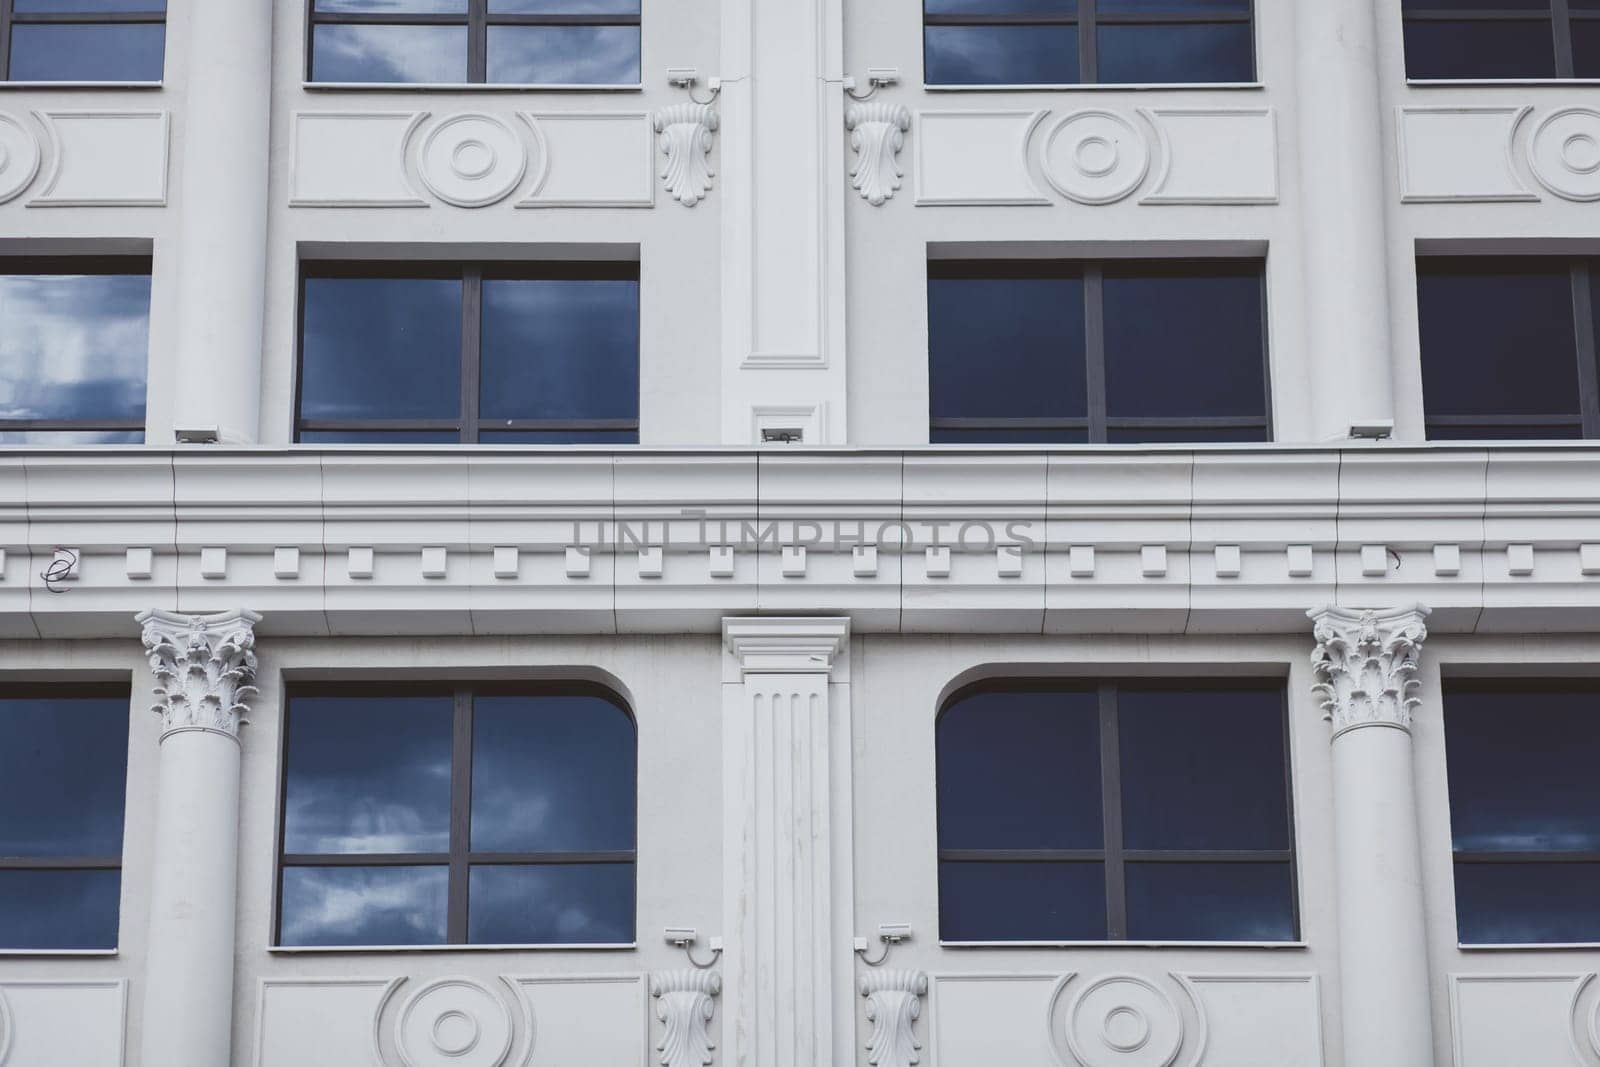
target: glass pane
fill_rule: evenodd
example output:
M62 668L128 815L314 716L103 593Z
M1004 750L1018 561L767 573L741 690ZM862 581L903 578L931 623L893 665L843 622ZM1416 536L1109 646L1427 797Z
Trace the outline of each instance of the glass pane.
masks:
M1098 0L1097 11L1100 17L1127 14L1207 14L1212 13L1235 14L1250 14L1252 0Z
M448 871L447 867L293 867L283 869L280 945L289 946L325 946L348 945L385 946L443 944L447 938Z
M470 871L468 941L475 944L625 944L634 941L634 866L630 864L564 864L531 866L474 866Z
M1099 79L1100 83L1172 83L1251 82L1254 77L1252 30L1248 23L1216 24L1102 25L1097 32Z
M1104 868L1102 863L977 863L942 861L939 865L940 938L945 941L1093 941L1107 938Z
M1426 435L1428 440L1477 441L1536 439L1554 440L1581 439L1583 435L1581 421L1565 424L1546 424L1475 426L1445 426L1429 423L1426 429Z
M13 81L158 82L163 77L165 27L161 24L18 24L12 27L9 78Z
M1442 79L1554 77L1556 73L1553 32L1549 20L1524 21L1407 21L1404 30L1407 76L1413 79Z
M1425 407L1428 415L1580 414L1580 405L1570 273L1566 262L1491 261L1479 263L1431 263L1424 259L1418 263L1418 298Z
M1552 0L1403 0L1402 7L1404 12L1423 11L1452 11L1456 12L1499 11L1549 12ZM1575 0L1580 5L1585 0Z
M330 13L401 14L453 14L466 15L468 11L468 0L315 0L314 8L317 12Z
M1271 441L1267 427L1235 427L1223 428L1195 426L1191 427L1140 426L1136 427L1109 427L1106 440L1111 443L1150 444L1250 443Z
M116 870L0 870L0 949L115 949L118 944L120 872Z
M1072 25L997 26L928 26L925 30L925 84L935 85L998 84L1068 84L1080 81L1077 28Z
M1595 757L1600 751L1600 690L1585 688L1521 691L1446 687L1445 726L1454 848L1459 851L1600 851L1600 776L1595 773Z
M398 431L301 431L298 436L299 443L314 444L346 443L359 444L454 444L461 443L460 431Z
M129 698L122 696L0 696L0 816L0 857L120 857L122 847L128 742Z
M1600 943L1600 863L1552 863L1536 864L1456 863L1455 879L1459 940L1464 944Z
M462 284L459 279L345 278L309 278L305 280L300 403L300 416L309 419L390 418L456 418L461 407Z
M503 14L585 14L640 15L640 0L488 0L488 11L490 15Z
M474 698L471 847L475 851L597 851L632 850L635 845L636 779L634 724L627 712L598 695L568 695L479 695Z
M0 444L61 447L80 446L93 446L144 443L143 431L0 431Z
M637 26L517 26L493 25L488 28L487 79L489 83L572 85L578 84L635 85L640 82L641 29Z
M1129 863L1125 869L1128 903L1129 940L1218 941L1289 941L1295 938L1291 869L1288 863L1138 863Z
M925 0L924 9L926 15L972 15L991 16L1014 15L1075 15L1078 9L1077 0Z
M1109 416L1262 416L1266 414L1261 267L1218 264L1186 271L1161 272L1159 268L1137 275L1108 271L1104 281L1104 321L1106 352L1107 407Z
M292 697L289 704L284 843L285 853L443 853L449 851L453 699L449 696L368 695Z
M620 444L637 444L639 439L638 431L600 431L561 430L557 431L480 431L480 442L486 444L510 445L519 444L551 445L556 444L601 445Z
M485 419L513 418L592 419L637 418L639 410L639 284L631 280L484 280L483 285L482 354L480 412Z
M1096 691L994 691L979 691L952 703L941 715L936 726L939 845L941 849L1062 848L1097 849L1103 843L1098 698Z
M1282 692L1262 689L1204 689L1186 690L1121 688L1118 693L1119 739L1125 847L1133 849L1288 849L1289 843Z
M315 82L460 84L467 82L467 27L459 26L323 25L313 28L311 80Z
M1083 417L1087 415L1085 337L1082 281L1078 278L935 278L928 282L930 406L932 417Z
M1000 429L984 429L966 430L934 428L930 432L930 443L937 444L975 445L994 444L1066 444L1087 443L1087 429L1063 430Z
M1581 78L1600 78L1600 19L1574 19L1571 25L1575 66L1575 76Z
M73 419L144 418L150 296L149 275L0 275L0 418Z
M73 13L142 13L165 12L167 7L166 0L14 0L14 11L18 13L48 13L52 14Z

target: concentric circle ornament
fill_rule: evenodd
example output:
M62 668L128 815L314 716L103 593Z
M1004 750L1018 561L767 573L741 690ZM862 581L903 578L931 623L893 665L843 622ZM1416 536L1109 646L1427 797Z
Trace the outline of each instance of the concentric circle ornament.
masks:
M1073 1056L1086 1067L1170 1067L1180 1052L1183 1036L1183 1020L1174 1002L1150 981L1136 976L1112 975L1096 980L1081 990L1066 1012L1066 1038Z
M501 1067L512 1048L514 1022L504 1001L483 985L466 978L443 978L424 985L405 1002L396 1020L395 1045L406 1067Z
M41 159L40 148L35 138L19 120L0 112L0 204L10 200L23 192L37 176Z
M528 167L528 154L525 144L507 124L491 116L479 114L462 114L445 119L432 129L422 141L417 162L419 175L430 191L447 203L462 207L481 207L496 203L512 193L522 181Z
M1531 169L1541 184L1558 196L1577 201L1600 201L1600 111L1572 106L1552 112L1537 125L1529 139L1528 150Z
M1123 199L1135 191L1147 176L1150 164L1150 148L1144 136L1127 120L1111 111L1085 110L1066 116L1053 128L1046 141L1044 151L1044 172L1051 185L1064 196L1083 204L1107 204Z

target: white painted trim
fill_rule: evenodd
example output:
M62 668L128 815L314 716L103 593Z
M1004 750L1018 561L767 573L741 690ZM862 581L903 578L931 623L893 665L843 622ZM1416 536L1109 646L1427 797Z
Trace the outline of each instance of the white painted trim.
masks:
M1542 197L1528 188L1517 170L1515 146L1523 125L1534 109L1532 105L1512 106L1416 106L1400 105L1395 108L1395 130L1398 174L1400 178L1402 203L1485 203L1538 202ZM1409 184L1409 155L1406 131L1406 117L1412 114L1507 114L1513 116L1504 149L1504 161L1511 180L1525 191L1520 193L1427 195L1410 192Z
M138 207L163 207L167 206L170 183L171 149L171 111L164 110L66 109L36 109L31 112L45 131L50 147L50 161L42 189L27 202L27 208ZM54 120L86 118L148 118L159 117L162 143L161 182L159 195L151 199L93 198L51 198L51 194L60 179L63 159L62 139Z

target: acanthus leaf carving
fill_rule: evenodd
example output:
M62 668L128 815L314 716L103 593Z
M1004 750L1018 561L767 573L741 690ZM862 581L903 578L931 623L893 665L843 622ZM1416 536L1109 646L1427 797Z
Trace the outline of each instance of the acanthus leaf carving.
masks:
M846 113L846 127L852 132L851 144L858 157L851 174L852 186L873 206L882 206L901 186L903 176L898 159L911 123L911 115L907 107L880 102L851 105Z
M654 128L659 137L659 148L667 158L660 174L670 195L685 206L692 207L705 198L710 190L714 173L709 163L709 156L720 121L719 113L709 104L682 103L659 110L654 117Z
M163 716L163 735L182 729L200 729L224 733L236 738L249 710L248 701L258 690L253 686L257 665L254 649L254 626L261 618L255 612L240 610L208 615L188 615L153 609L137 616L156 686L152 710Z
M1413 709L1421 703L1414 693L1420 685L1416 678L1421 648L1427 636L1425 620L1429 612L1424 606L1384 611L1359 611L1331 607L1310 613L1314 621L1314 637L1317 643L1311 662L1317 682L1312 690L1319 695L1326 718L1333 724L1333 737L1363 726L1384 726L1410 730Z
M720 973L704 970L682 970L654 973L650 980L651 995L655 998L655 1013L665 1026L658 1048L661 1067L706 1067L712 1063L712 1050L716 1047L710 1036L710 1024L714 1016L714 998L720 995L722 983Z
M912 1067L920 1062L919 1053L921 1046L914 1036L914 1024L922 1012L921 999L928 991L928 976L919 970L875 970L862 976L859 985L861 995L867 999L866 1016L873 1025L867 1044L868 1063L876 1067Z

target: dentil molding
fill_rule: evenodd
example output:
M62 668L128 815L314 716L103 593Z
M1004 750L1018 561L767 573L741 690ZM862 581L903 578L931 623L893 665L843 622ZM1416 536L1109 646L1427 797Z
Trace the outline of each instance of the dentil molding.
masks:
M1333 727L1333 738L1351 730L1374 725L1410 730L1413 708L1421 702L1412 693L1421 684L1415 679L1420 651L1428 633L1424 624L1430 609L1419 605L1410 608L1370 611L1328 607L1309 613L1314 622L1315 651L1311 660L1317 681L1314 690L1322 699L1322 706Z
M247 700L258 692L251 683L256 673L253 626L261 619L254 611L240 610L208 615L188 615L162 610L150 610L135 618L142 628L142 638L157 685L155 692L158 700L151 708L163 716L163 737L180 730L203 730L222 733L237 739L239 728L249 711Z
M654 115L654 128L659 137L659 146L666 159L660 174L670 195L686 207L693 207L708 195L714 173L709 163L709 156L720 121L719 113L711 105L682 103L662 109Z
M922 997L928 993L929 982L926 973L914 970L892 969L870 971L862 977L859 984L860 993L867 1000L866 1017L874 1025L867 1043L868 1063L876 1067L912 1067L920 1062L919 1053L922 1045L915 1039L914 1026L922 1011Z
M846 112L846 126L852 133L851 144L858 157L851 174L852 186L873 206L882 206L902 185L902 173L898 158L911 123L911 113L905 106L878 102L851 105Z
M710 1035L710 1024L714 1017L714 999L721 994L722 982L719 972L704 970L679 970L652 974L649 988L655 1001L655 1013L664 1025L663 1037L657 1047L661 1067L705 1067L713 1062L712 1054L715 1044Z

